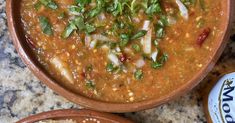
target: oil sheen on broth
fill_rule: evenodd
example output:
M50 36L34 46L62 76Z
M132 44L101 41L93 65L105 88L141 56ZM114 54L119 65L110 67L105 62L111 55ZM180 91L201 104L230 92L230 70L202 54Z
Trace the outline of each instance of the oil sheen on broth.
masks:
M216 44L215 40L216 36L221 34L219 28L221 24L220 18L223 17L221 6L221 1L216 0L22 0L21 5L21 16L28 43L30 45L42 66L63 86L78 94L104 101L115 102L136 102L154 98L160 98L172 92L190 80L196 74L208 63L213 50Z

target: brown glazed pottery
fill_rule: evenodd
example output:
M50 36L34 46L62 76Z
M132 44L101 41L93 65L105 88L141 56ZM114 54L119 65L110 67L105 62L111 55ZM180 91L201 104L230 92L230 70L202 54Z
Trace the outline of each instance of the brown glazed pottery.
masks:
M33 53L27 43L25 37L21 22L20 12L20 8L21 0L7 0L7 9L6 7L9 28L15 47L23 61L34 74L43 82L57 93L71 101L77 104L79 104L90 109L101 111L110 112L129 112L142 110L152 108L159 105L163 104L188 92L200 82L211 70L220 56L224 49L226 45L228 40L232 22L232 16L234 13L233 8L235 8L235 3L234 5L235 0L223 0L222 8L224 12L224 17L222 18L223 24L219 27L223 33L216 38L218 43L216 48L212 51L213 53L208 61L210 61L189 81L176 90L174 90L166 96L159 98L155 98L139 102L129 103L114 103L101 101L93 99L74 93L62 86L57 83L41 66L36 59Z
M72 120L77 122L78 123L134 123L131 121L126 119L112 114L106 113L97 112L89 110L76 110L69 109L65 110L58 110L46 112L34 115L21 120L15 123L31 123L48 120Z

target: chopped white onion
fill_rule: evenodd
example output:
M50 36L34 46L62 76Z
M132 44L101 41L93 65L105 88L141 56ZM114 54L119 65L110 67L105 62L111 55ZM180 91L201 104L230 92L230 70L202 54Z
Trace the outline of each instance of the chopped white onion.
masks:
M62 61L57 57L55 57L51 59L51 63L56 69L57 70L60 72L63 77L65 77L65 79L66 79L71 83L73 84L74 82L73 77L71 73L68 69L67 67L66 69L65 63L64 65L63 61Z
M95 35L91 35L92 39L100 41L111 41L111 39L107 37L100 34L93 34Z
M138 60L137 60L135 64L137 68L142 68L145 64L145 62L143 58L142 58Z
M150 27L150 20L145 20L143 26L143 28L141 29L148 31Z
M137 17L133 17L133 21L136 23L139 23L140 21L141 20Z
M108 58L114 65L119 66L121 64L118 57L116 57L118 56L113 53L109 53L108 56Z
M85 44L88 48L89 47L92 39L91 40L91 36L87 35L85 37Z
M97 44L97 40L93 40L90 44L90 48L93 49L95 48Z
M188 10L186 6L183 4L181 0L176 0L176 2L178 6L182 17L186 20L188 20L189 16Z
M143 49L144 53L149 54L151 53L152 41L152 29L149 29L146 35L141 39L141 43L143 44Z
M143 37L141 39L141 44L143 45L143 49L144 53L149 54L151 53L151 43L152 45L151 41L152 37L151 38L152 34L152 29L150 29L150 24L151 24L149 20L145 20L143 26L143 28L142 29L147 31L147 34Z
M107 18L106 17L104 13L102 13L98 15L98 19L101 21L103 21Z
M152 60L155 62L156 62L158 54L158 51L156 51L152 53L151 56Z
M121 50L119 46L118 46L115 48L116 52L121 52Z

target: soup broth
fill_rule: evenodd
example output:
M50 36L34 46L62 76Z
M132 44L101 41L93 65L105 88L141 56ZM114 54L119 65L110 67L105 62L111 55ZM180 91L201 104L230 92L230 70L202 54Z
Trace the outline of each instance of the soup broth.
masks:
M57 81L61 85L71 90L75 93L99 100L111 102L123 102L128 103L141 101L154 98L160 98L172 92L185 84L207 64L211 58L212 52L216 45L216 35L221 35L220 27L223 14L221 3L223 1L215 0L22 0L21 5L21 12L22 22L28 43L33 50L38 60L42 65Z

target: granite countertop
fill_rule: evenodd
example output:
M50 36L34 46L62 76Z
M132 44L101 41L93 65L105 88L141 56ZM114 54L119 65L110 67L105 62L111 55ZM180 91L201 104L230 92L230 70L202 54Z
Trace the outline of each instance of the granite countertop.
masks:
M0 123L12 123L20 119L28 116L34 114L46 111L58 109L71 109L69 108L81 109L82 107L78 105L72 103L60 96L55 93L36 78L23 63L15 50L9 35L7 24L5 9L5 0L0 0ZM217 77L229 71L235 71L235 36L231 36L231 39L222 56L217 64L214 68L212 72L193 90L189 93L171 102L155 108L148 110L137 112L123 114L119 114L129 118L139 123L194 123L201 123L206 122L205 116L203 112L202 102L202 98L199 93L205 84L213 80L213 78ZM235 33L235 30L232 32Z

